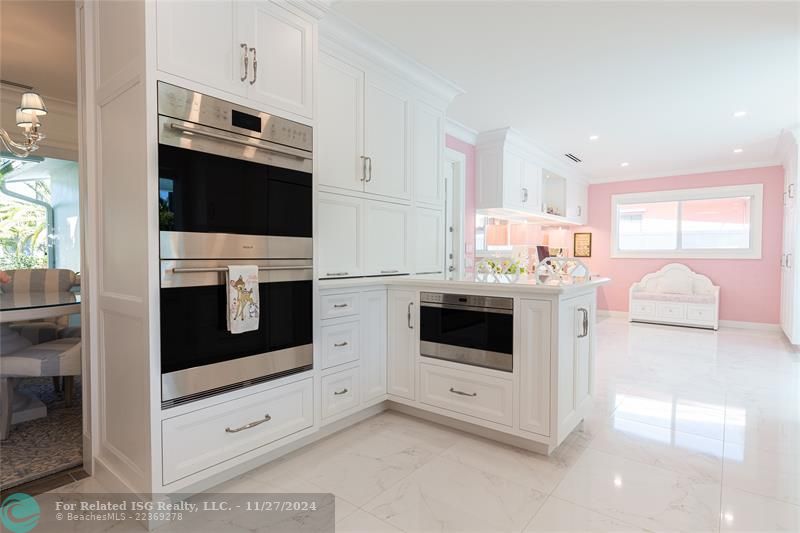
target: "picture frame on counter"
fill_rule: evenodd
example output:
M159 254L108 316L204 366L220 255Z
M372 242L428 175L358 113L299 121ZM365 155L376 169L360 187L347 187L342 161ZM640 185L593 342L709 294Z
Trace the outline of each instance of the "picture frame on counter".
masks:
M576 232L573 236L573 253L574 257L591 257L592 233L588 232Z

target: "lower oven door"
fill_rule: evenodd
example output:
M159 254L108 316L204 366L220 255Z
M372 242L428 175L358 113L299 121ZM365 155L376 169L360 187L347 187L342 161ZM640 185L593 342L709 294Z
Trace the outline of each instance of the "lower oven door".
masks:
M483 309L442 304L421 304L420 335L420 352L422 356L452 361L477 366L511 372L513 368L513 310Z
M311 261L284 260L258 261L260 310L258 330L235 334L228 332L226 315L227 305L226 280L227 264L254 264L253 261L222 260L214 261L161 261L161 288L160 292L161 332L162 407L167 407L213 394L309 369L312 365L312 278Z

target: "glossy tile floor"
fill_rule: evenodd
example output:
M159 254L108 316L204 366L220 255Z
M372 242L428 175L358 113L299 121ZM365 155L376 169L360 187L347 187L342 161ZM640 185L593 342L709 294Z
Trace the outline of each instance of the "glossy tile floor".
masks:
M333 492L336 496L337 532L520 531L800 531L800 360L778 333L728 329L716 332L629 323L617 318L601 320L597 327L596 401L593 415L550 457L533 454L394 413L384 413L216 488L213 492ZM92 479L77 483L71 490L91 490Z

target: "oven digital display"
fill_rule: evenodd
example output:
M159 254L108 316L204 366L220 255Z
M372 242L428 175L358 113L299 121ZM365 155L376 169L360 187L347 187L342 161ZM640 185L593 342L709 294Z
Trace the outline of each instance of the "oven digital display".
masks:
M231 115L231 121L232 125L238 127L261 133L262 129L261 118L258 116L247 114L233 109Z

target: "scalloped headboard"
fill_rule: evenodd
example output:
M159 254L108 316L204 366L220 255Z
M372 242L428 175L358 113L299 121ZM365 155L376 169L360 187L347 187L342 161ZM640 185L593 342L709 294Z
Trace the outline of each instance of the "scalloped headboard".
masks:
M706 276L694 272L685 265L678 263L672 263L666 265L656 272L645 275L642 280L632 285L631 291L636 292L659 292L659 286L664 280L668 280L679 283L690 283L692 287L692 294L714 294L720 288L713 285L712 281Z

